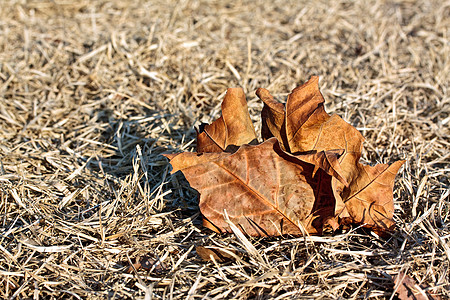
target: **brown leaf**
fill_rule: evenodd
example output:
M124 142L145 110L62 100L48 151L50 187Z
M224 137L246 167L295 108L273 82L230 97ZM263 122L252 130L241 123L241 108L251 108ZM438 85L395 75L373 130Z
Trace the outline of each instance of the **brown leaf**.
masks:
M330 226L334 229L345 223L361 224L381 232L393 227L393 199L392 192L395 176L404 161L399 161L389 166L384 164L371 167L359 163L364 138L355 128L336 115L329 116L324 110L324 99L318 88L318 77L313 76L310 80L290 93L285 106L277 102L266 89L259 88L255 94L265 103L261 113L262 123L262 137L265 142L252 148L248 144L256 141L256 135L248 113L243 89L229 89L222 105L222 116L211 124L199 130L197 143L198 153L185 153L174 155L166 155L171 161L173 172L181 170L190 184L200 192L200 209L205 218L204 225L218 232L231 231L224 219L225 208L231 220L251 235L277 235L287 233L299 235L305 233L321 233L324 225Z
M324 109L324 99L318 88L318 77L314 76L303 85L294 89L288 97L286 104L285 118L281 125L282 113L280 103L275 104L273 99L267 90L258 90L257 94L265 103L262 114L263 128L284 143L284 149L288 149L292 153L311 151L329 151L335 149L342 149L343 153L339 158L340 172L343 178L334 175L332 182L333 189L336 199L336 216L342 219L347 218L352 223L364 223L369 227L375 227L385 229L392 227L393 207L392 189L395 175L403 162L398 162L388 168L387 164L374 167L366 166L359 163L364 138L355 128L336 115L329 116ZM337 222L331 222L335 228Z
M358 163L355 169L356 171L352 173L353 178L351 178L349 187L344 187L342 193L335 193L338 202L342 201L344 204L352 223L358 223L365 224L369 227L375 227L381 229L389 229L396 223L392 220L394 211L393 194L393 188L395 176L405 161L398 161L390 165L384 164L379 164L374 167L360 164ZM344 210L335 212L340 215ZM343 185L339 182L336 182L335 185Z
M325 111L323 105L324 101L323 97L318 88L318 82L319 78L313 75L310 80L301 86L294 89L289 95L286 104L286 134L289 145L289 149L291 153L314 150L320 148L316 144L320 141L319 137L323 140L322 133L329 131L322 130L323 124L331 118ZM323 148L318 151L324 149L328 150L335 149L345 149L342 147L334 147L326 143L330 140L327 137L323 144L328 146ZM334 134L335 132L328 132Z
M425 291L423 287L419 286L415 280L402 272L401 272L396 276L394 278L395 285L394 289L398 295L399 300L437 300L442 299L438 296Z
M261 130L261 134L264 141L272 137L276 137L280 144L282 149L286 150L285 145L287 145L286 133L285 128L285 112L284 105L274 100L272 96L267 89L260 88L256 91L256 95L264 102L264 105L261 114L262 125Z
M323 151L343 149L345 153L339 159L343 173L347 180L350 176L349 174L360 158L362 146L364 139L360 133L352 126L336 115L330 116L325 112L323 104L324 100L318 88L318 76L313 76L310 80L303 85L294 89L288 97L286 104L285 126L280 124L282 109L281 110L282 103L272 104L269 100L274 101L267 90L256 94L265 102L263 110L266 109L266 116L262 113L263 126L274 136L276 136L280 142L284 142L284 149L288 149L291 153L311 151ZM283 140L282 136L286 136L287 144ZM270 120L276 120L275 125L271 123L275 123ZM286 132L277 133L278 130ZM276 110L271 108L276 106Z
M265 103L262 112L262 132L268 132L263 135L263 139L269 138L274 135L282 144L283 148L291 153L315 150L320 151L325 150L344 149L348 152L360 152L361 150L363 139L361 135L356 129L336 115L330 117L325 111L323 105L324 101L323 97L318 88L318 76L313 76L310 80L301 86L294 89L289 95L286 104L286 110L283 104L276 102L267 90L263 89L258 89L256 94Z
M168 156L173 167L173 172L181 170L189 182L200 194L200 210L207 220L204 225L218 232L232 232L224 218L225 209L232 222L241 227L247 234L255 236L290 234L301 235L303 230L309 233L321 233L324 221L333 215L335 203L331 187L331 177L328 173L336 172L325 155L332 156L334 152L326 153L316 153L291 156L283 152L274 137L257 146L244 145L235 153L204 153L200 155L193 153L183 153L173 156ZM312 175L318 166L314 178ZM332 162L338 159L334 158Z
M245 95L242 88L229 88L225 97L222 103L222 116L211 124L200 128L200 130L197 134L197 152L213 152L232 151L236 149L236 147L249 143L257 139L256 135L248 110Z

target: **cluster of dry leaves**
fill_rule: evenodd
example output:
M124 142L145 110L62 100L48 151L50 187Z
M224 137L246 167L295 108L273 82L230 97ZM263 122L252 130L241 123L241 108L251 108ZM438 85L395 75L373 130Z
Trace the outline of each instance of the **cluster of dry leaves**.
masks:
M359 224L382 233L394 227L393 214L394 209L392 192L395 176L404 161L397 161L390 165L382 164L371 166L360 163L363 138L359 131L337 115L328 115L324 109L324 99L318 88L318 77L314 76L303 85L294 89L289 95L285 105L274 100L268 90L261 88L256 91L257 96L265 103L261 113L262 125L261 133L263 142L258 144L258 139L248 111L245 95L241 88L229 88L222 104L222 116L211 124L201 126L197 135L197 153L187 152L176 154L167 154L174 172L181 170L191 185L200 193L200 210L204 217L204 226L218 232L230 232L230 221L248 235L255 236L322 234L325 227L330 226L335 230L340 226L351 224Z

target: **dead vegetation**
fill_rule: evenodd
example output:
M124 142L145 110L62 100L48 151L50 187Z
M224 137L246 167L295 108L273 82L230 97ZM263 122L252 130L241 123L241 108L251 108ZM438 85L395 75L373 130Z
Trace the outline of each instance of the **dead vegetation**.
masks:
M444 299L450 297L450 202L449 197L450 147L449 53L450 1L320 1L316 2L278 1L85 1L11 1L3 1L0 16L0 298L64 298L245 299L358 299L362 298L391 299L394 294L394 276L402 272ZM266 87L277 99L284 99L287 92L313 75L320 75L328 112L339 115L361 131L366 139L363 159L370 164L408 160L397 178L394 196L397 231L386 240L360 229L317 237L248 238L238 233L220 236L200 226L196 194L180 173L170 177L168 161L159 154L194 150L194 122L211 121L220 115L220 103L228 87L241 86L246 93L252 118L256 121L262 106L254 93L258 87ZM221 248L231 259L205 262L195 252L195 246Z

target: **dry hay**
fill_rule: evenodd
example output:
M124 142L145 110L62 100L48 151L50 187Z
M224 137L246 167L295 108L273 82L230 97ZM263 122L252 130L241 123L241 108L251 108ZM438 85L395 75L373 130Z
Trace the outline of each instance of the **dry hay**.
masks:
M393 276L403 270L429 290L448 298L450 265L449 139L450 105L449 94L450 60L449 55L450 1L310 1L150 1L6 1L0 11L0 222L0 298L70 298L223 299L371 298L390 299L394 291ZM278 99L312 75L321 75L321 89L326 99L329 112L338 114L358 128L366 136L364 160L371 163L408 159L396 180L395 196L397 231L385 240L359 229L322 237L251 239L237 235L219 236L201 227L195 193L180 174L170 175L167 161L160 154L164 152L192 151L195 147L194 122L213 120L218 117L221 100L227 87L242 86L247 94L252 116L256 123L261 106L253 92L259 87L268 88ZM195 252L195 245L215 246L237 252L230 262L203 262ZM137 260L146 264L145 268L131 267Z

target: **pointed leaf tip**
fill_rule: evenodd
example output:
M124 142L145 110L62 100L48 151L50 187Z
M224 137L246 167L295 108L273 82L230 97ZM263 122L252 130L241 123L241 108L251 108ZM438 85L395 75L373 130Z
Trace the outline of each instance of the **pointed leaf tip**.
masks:
M240 146L249 143L257 138L248 110L247 104L244 92L242 88L229 88L222 103L222 115L210 125L206 125L197 132L197 152L216 152L229 151L229 146Z
M394 209L393 192L394 181L397 173L405 161L396 161L390 165L384 164L380 164L373 166L364 165L359 163L355 166L350 185L342 190L341 194L337 196L345 203L344 214L349 216L354 223L364 224L368 227L375 228L379 230L387 230L395 224L393 220Z

